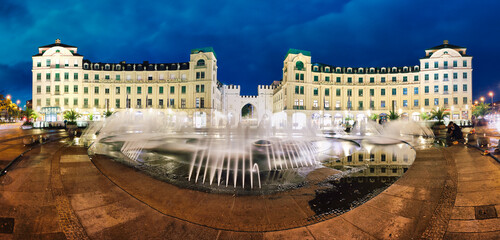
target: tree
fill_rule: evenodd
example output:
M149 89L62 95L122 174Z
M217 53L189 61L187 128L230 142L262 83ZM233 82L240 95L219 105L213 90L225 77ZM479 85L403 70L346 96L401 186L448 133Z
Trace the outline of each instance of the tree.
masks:
M450 115L449 112L446 112L447 109L443 108L439 108L437 109L433 109L431 112L431 114L430 119L434 119L438 120L438 123L443 123L445 117Z
M489 105L484 103L479 103L479 104L474 106L472 110L472 115L478 118L483 118L483 117L491 112L491 109Z
M401 116L395 112L397 111L391 110L389 112L388 118L391 120L396 120Z
M76 110L70 109L72 110L65 111L63 116L65 120L68 120L68 123L71 124L76 122L76 119L80 117L82 115L75 111Z
M26 111L23 112L23 116L25 116L27 120L27 122L30 122L31 119L35 120L39 117L38 113L36 113L33 109L29 108L27 108Z

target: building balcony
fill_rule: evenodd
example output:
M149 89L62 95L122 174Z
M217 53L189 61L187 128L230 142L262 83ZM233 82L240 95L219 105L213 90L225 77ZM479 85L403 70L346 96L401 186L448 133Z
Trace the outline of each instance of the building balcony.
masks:
M136 105L137 110L138 109L141 109L142 107L142 105Z
M320 108L318 107L312 107L312 110L320 110Z
M335 110L341 110L341 107L335 107Z
M305 107L303 106L293 106L293 109L296 110L305 110Z
M331 110L331 108L329 107L324 107L324 110Z

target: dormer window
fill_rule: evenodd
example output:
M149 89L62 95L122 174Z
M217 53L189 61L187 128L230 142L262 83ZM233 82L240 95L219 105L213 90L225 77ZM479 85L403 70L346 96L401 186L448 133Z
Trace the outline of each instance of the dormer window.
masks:
M94 67L94 69L99 69L99 65L97 64L95 64Z
M328 66L326 69L325 67L325 72L329 73L330 72L330 68Z
M318 71L318 67L316 66L315 66L312 68L314 69L312 70L317 72Z
M110 68L110 66L109 65L105 65L105 70L109 70Z
M84 69L88 69L89 67L89 66L86 62L84 65Z
M205 61L202 59L201 59L197 61L197 66L201 67L204 66L205 66Z
M340 73L341 71L340 67L339 69L338 67L336 70L337 73Z
M115 70L120 70L121 66L120 65L116 65L115 68Z

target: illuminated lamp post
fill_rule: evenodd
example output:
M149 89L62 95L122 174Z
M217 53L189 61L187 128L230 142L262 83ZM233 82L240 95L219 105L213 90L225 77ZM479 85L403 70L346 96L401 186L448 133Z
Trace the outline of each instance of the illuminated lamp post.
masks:
M491 98L491 102L493 106L493 98L494 94L491 90L488 94Z

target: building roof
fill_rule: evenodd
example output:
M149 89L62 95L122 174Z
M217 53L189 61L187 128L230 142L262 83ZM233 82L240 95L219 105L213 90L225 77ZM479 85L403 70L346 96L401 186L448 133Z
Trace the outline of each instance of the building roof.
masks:
M214 47L205 47L203 48L196 48L191 50L191 54L196 54L200 52L211 52L213 53L215 57L217 57L215 52L213 48Z
M446 48L457 49L461 49L465 47L462 47L454 45L448 43L448 40L444 40L443 43L443 44L427 49L425 50L436 50Z
M38 47L41 48L49 48L58 46L68 48L76 48L75 46L71 46L66 44L58 43L54 43L52 44Z
M295 49L290 48L287 53L285 57L285 58L290 54L297 54L301 53L306 56L311 56L311 52L310 51Z

